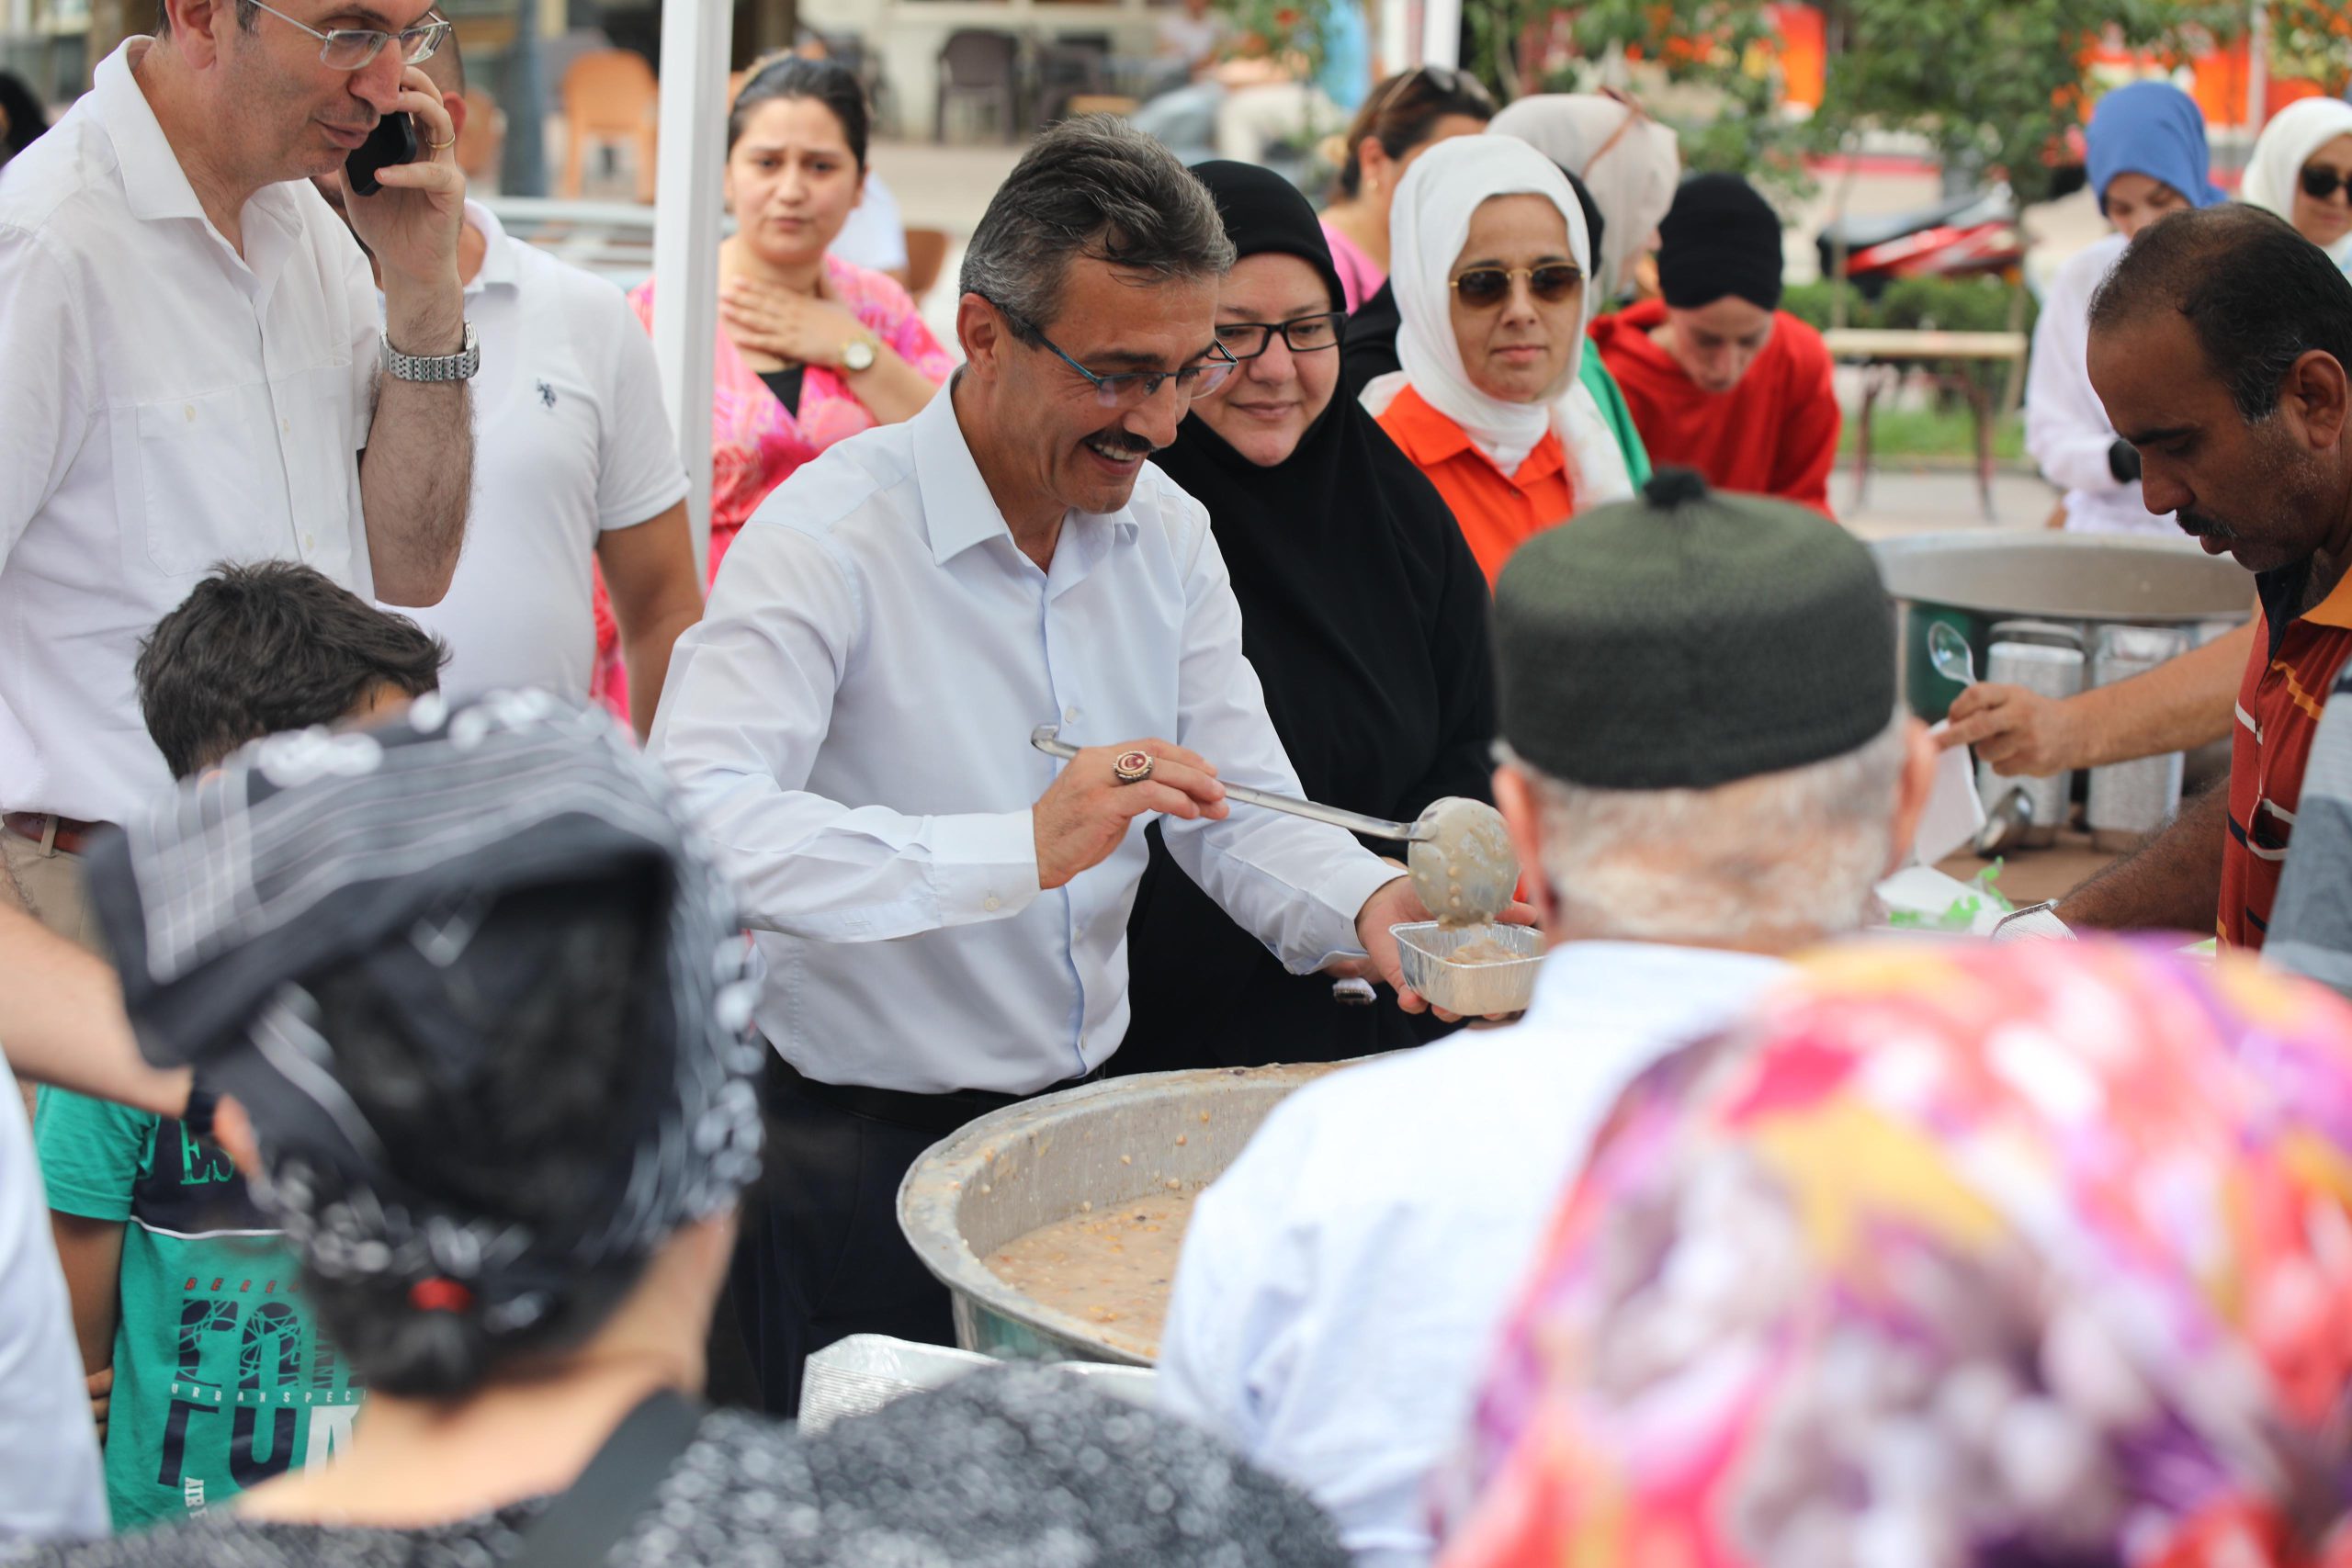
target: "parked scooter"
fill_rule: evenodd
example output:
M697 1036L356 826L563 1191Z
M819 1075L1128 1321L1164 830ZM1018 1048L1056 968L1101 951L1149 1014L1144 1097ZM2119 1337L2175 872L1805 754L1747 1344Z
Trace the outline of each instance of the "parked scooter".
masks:
M1967 276L2003 273L2021 264L2025 249L2016 205L2006 183L1946 199L1929 207L1894 214L1851 215L1825 226L1815 241L1823 277L1836 276L1840 237L1845 245L1847 276L1867 298L1874 298L1892 279L1912 276Z

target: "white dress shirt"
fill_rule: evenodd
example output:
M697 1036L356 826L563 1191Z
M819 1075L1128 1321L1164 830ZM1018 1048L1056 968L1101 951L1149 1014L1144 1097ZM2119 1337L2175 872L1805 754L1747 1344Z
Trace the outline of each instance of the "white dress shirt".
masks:
M592 274L507 236L494 214L469 200L465 219L486 242L481 265L466 288L466 317L476 327L482 365L473 389L476 448L473 497L464 550L448 592L438 605L421 610L389 605L442 637L453 653L440 685L455 700L502 688L537 686L582 702L587 699L595 654L592 567L601 533L644 525L685 497L688 479L663 406L650 338L621 291Z
M2026 446L2046 479L2064 490L2067 531L2178 536L2172 515L2154 516L2145 508L2139 481L2117 481L2109 465L2109 452L2118 435L2087 374L2088 310L2091 297L2129 245L2122 234L2109 234L2069 258L2052 279L2033 334L2025 410Z
M769 966L757 1021L782 1055L813 1079L906 1090L1032 1092L1092 1069L1114 1052L1127 1026L1125 926L1148 854L1140 819L1108 860L1052 892L1040 893L1031 808L1062 765L1030 747L1033 728L1054 723L1077 745L1170 739L1211 759L1226 781L1295 795L1298 787L1241 649L1239 611L1204 508L1148 464L1125 509L1067 517L1048 572L1018 550L965 441L951 385L913 419L842 441L769 495L729 548L704 620L679 639L652 741L737 881ZM1300 973L1359 951L1353 920L1367 897L1397 874L1337 829L1238 807L1224 823L1165 821L1169 850L1210 895Z
M18 1083L0 1058L0 1556L10 1542L104 1536L109 1522L101 1459L66 1289L55 1247L40 1169Z
M1303 1089L1277 1108L1235 1165L1201 1197L1187 1235L1159 1359L1158 1400L1312 1494L1365 1568L1427 1564L1435 1548L1424 1497L1430 1473L1456 1450L1501 1322L1595 1133L1625 1083L1670 1050L1735 1018L1786 966L1765 956L1651 944L1595 942L1564 945L1546 959L1528 1015L1509 1031L1471 1032L1336 1074Z
M209 220L130 70L151 40L134 37L97 67L94 87L0 177L0 808L117 821L171 780L138 712L131 671L138 644L217 561L302 560L365 597L372 594L356 457L367 439L380 330L372 278L359 246L306 180L265 186L243 208L242 260Z

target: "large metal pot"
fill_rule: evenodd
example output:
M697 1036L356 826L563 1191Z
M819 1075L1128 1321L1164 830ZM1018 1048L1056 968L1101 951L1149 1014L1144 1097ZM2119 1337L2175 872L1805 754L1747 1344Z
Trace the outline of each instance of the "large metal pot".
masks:
M1969 638L1980 674L1985 670L1987 632L1996 621L2023 618L2077 623L2163 626L2244 620L2255 599L2252 576L2230 558L2209 556L2188 537L1972 531L1889 538L1872 544L1890 593L1899 604L1904 689L1914 710L1930 722L1941 718L1961 687L1935 671L1925 650L1928 626L1938 619L1951 623Z
M920 1258L951 1291L958 1345L1001 1357L1150 1365L1150 1360L1101 1337L1095 1325L1025 1296L987 1267L984 1257L1030 1231L1076 1214L1085 1201L1102 1208L1168 1191L1170 1180L1187 1191L1206 1185L1233 1163L1272 1108L1299 1086L1333 1069L1324 1064L1249 1069L1216 1069L1136 1076L1083 1086L991 1112L936 1145L910 1169L899 1193L899 1224Z

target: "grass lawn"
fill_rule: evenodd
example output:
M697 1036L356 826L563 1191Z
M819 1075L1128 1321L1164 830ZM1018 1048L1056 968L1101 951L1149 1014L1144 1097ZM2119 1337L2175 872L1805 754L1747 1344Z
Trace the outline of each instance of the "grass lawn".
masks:
M1948 410L1878 409L1872 419L1873 461L1921 457L1974 458L1973 418L1963 405ZM2024 457L2022 414L2013 414L1996 423L1993 449L1997 459L2018 459ZM1855 454L1859 434L1859 415L1849 410L1840 435L1840 456Z

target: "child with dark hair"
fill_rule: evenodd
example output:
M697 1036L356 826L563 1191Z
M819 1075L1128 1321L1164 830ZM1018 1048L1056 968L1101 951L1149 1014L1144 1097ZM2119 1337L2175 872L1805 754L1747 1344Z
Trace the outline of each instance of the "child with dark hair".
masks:
M298 1263L275 1224L260 1213L228 1156L179 1121L55 1089L42 1091L35 1121L37 1145L104 1452L108 1501L118 1530L208 1509L250 1485L340 1448L361 1399L345 1360L319 1339L299 1285ZM276 732L375 719L435 689L446 649L410 620L377 609L307 566L276 562L218 569L159 623L142 646L134 671L148 729L177 778L191 778L250 741Z
M253 739L274 733L379 717L436 688L448 649L410 619L377 608L306 565L271 561L219 568L158 623L141 647L133 672L145 724L176 779L186 779Z

